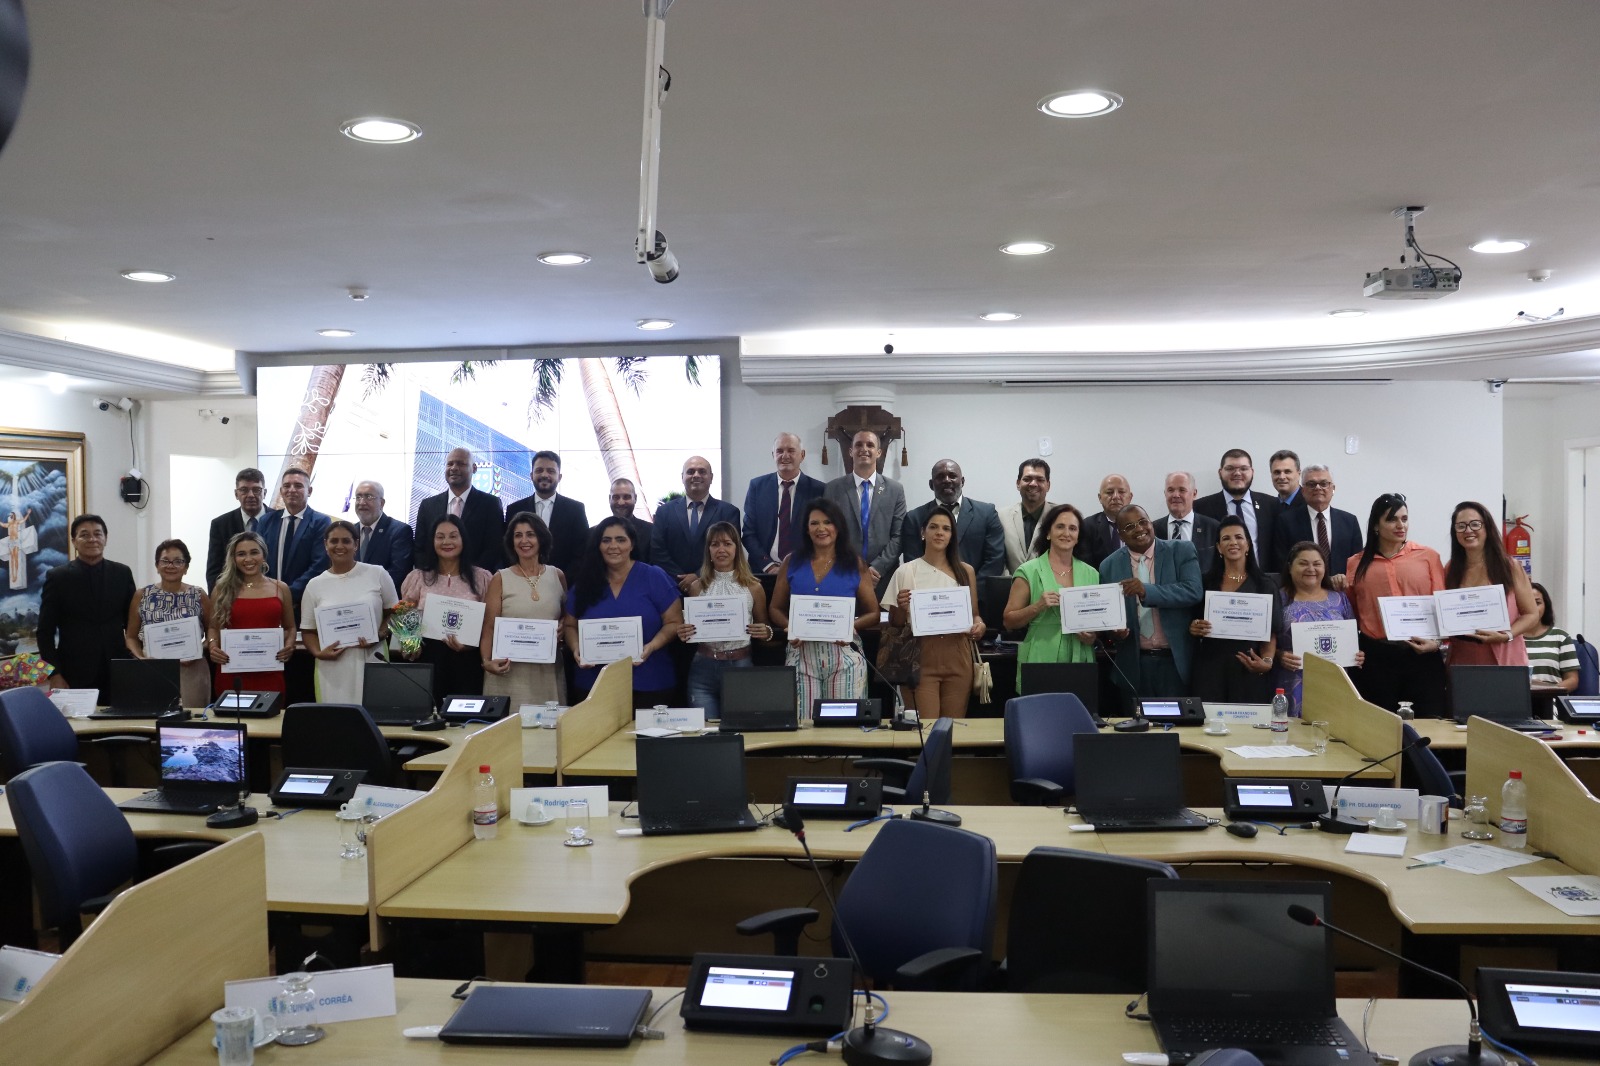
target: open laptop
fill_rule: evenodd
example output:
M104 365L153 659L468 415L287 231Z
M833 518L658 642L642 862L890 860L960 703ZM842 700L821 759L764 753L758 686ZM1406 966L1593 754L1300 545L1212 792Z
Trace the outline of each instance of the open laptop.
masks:
M640 825L645 836L749 830L757 829L759 824L749 811L742 735L720 734L663 738L638 737L636 744L637 796Z
M1457 724L1466 724L1471 716L1481 717L1512 729L1525 732L1545 732L1557 727L1551 722L1533 718L1529 670L1526 666L1456 665L1448 668L1450 708Z
M1170 733L1108 734L1080 734L1074 738L1075 805L1080 816L1100 832L1204 829L1212 823L1205 817L1185 808L1179 736Z
M368 663L364 664L362 705L374 722L380 725L411 725L430 719L434 714L433 684L433 665L428 663Z
M798 729L797 696L794 667L789 666L758 666L724 671L722 678L721 713L719 728L724 733L791 731Z
M590 987L547 987L476 985L439 1033L440 1042L455 1044L598 1047L627 1047L651 1002L651 991L642 989Z
M1306 907L1323 916L1329 910L1330 886L1324 882L1221 881L1153 879L1148 882L1148 1011L1164 1051L1192 1055L1212 1048L1242 1048L1269 1066L1369 1066L1375 1062L1354 1033L1337 1017L1331 935L1325 928L1299 924L1286 914L1291 904Z
M121 810L209 815L222 807L234 805L245 787L245 729L242 724L223 722L191 722L159 723L157 727L161 785L156 789L117 804Z
M148 719L183 710L179 675L180 661L172 659L129 659L109 660L107 682L100 695L105 704L90 717L97 719Z

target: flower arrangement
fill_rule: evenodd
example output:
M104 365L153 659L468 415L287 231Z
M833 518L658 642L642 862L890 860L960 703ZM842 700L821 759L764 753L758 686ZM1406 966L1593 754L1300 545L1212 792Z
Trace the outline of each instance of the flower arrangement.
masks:
M35 653L23 653L0 662L0 689L7 689L39 685L44 684L55 673L55 668Z
M388 627L392 635L398 638L402 654L408 657L413 657L420 653L422 640L421 635L422 613L418 605L413 601L403 600L392 606L388 612Z

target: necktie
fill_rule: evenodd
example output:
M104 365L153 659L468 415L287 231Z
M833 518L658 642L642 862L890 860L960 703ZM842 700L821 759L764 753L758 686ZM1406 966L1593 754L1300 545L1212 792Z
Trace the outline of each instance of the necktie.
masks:
M256 532L258 517L250 517L247 521L247 531L252 532Z
M1184 541L1188 539L1186 535L1186 520L1182 519L1175 519L1172 528L1172 535L1171 539L1177 541Z
M297 530L298 516L291 516L289 519L288 529L285 544L285 550L292 546L294 542Z
M861 484L860 507L860 523L862 534L862 540L861 549L865 552L868 535L870 515L871 480L864 480Z
M1115 519L1108 515L1106 519L1110 532L1110 543L1113 551L1123 546L1123 542L1118 528Z
M358 561L365 561L365 557L368 549L372 529L370 526L363 524L360 531L360 542L358 552Z
M462 515L463 496L452 496L449 505L449 513L453 516L458 518Z
M700 515L702 503L698 502L691 502L689 505L690 510L689 517L689 524L691 535L697 535L700 521Z
M1244 515L1243 509L1244 503L1243 499L1235 499L1233 502L1235 513L1235 515L1243 519Z
M1317 516L1316 542L1325 559L1330 558L1331 548L1326 523L1325 513L1319 512Z
M779 560L789 555L792 547L792 481L783 481L778 516L777 547Z
M1151 610L1140 602L1136 611L1141 639L1147 642L1153 637L1154 627ZM1135 574L1142 583L1149 585L1152 581L1151 565L1152 560L1150 556L1142 555L1135 558Z

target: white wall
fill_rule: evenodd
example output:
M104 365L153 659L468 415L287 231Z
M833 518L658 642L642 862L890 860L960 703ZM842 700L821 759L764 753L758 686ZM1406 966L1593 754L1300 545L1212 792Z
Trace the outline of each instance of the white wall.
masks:
M154 545L171 536L184 540L194 558L187 579L194 584L203 585L210 519L236 505L233 495L234 475L243 467L258 465L255 415L239 412L240 402L229 401L229 425L223 426L218 417L204 418L199 412L212 404L195 399L154 401L141 407L140 421L146 430L146 444L141 447L141 461L152 490L149 546L134 567L137 581L155 577L152 562ZM246 409L253 408L253 401L245 401Z

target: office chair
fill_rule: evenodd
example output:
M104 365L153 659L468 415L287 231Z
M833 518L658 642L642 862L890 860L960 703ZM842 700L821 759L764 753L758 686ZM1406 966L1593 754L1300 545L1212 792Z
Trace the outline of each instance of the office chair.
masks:
M1167 863L1052 847L1038 847L1029 852L1021 864L1011 902L1005 966L1005 989L1012 992L1138 994L1146 989L1147 904L1145 883L1152 878L1178 879L1177 872Z
M952 734L954 719L940 717L927 731L919 757L914 763L910 760L874 757L854 760L853 766L858 769L878 772L884 778L883 793L885 801L896 800L915 803L921 802L925 794L930 804L940 805L949 803L951 795L951 763L953 751Z
M1579 680L1573 695L1591 696L1600 695L1600 654L1593 645L1586 641L1580 633L1573 638L1579 662Z
M366 770L365 783L382 786L391 785L393 776L393 758L386 739L366 711L360 705L303 703L288 706L284 712L282 726L282 763L283 767Z
M866 978L879 988L888 985L898 988L974 988L989 959L997 893L997 862L994 841L977 833L927 822L896 820L884 823L839 892L832 932L832 950L836 956L847 956L841 925L856 949ZM800 931L819 915L811 908L791 908L763 913L740 922L735 928L742 936L772 934L779 954L796 955Z
M1448 772L1438 756L1428 747L1412 747L1405 752L1402 770L1402 785L1417 788L1421 794L1447 797L1451 807L1463 808L1462 794L1464 790L1465 771ZM1412 725L1402 722L1402 741L1409 746L1419 739L1419 735Z
M53 761L79 762L79 738L61 712L39 688L29 686L0 691L0 778L9 779L34 766ZM151 737L119 735L81 738L85 744L97 745L150 747ZM124 782L120 760L112 758L112 785L119 786Z
M124 815L78 763L53 761L26 770L7 783L5 793L23 850L32 872L44 925L58 927L63 951L82 933L82 913L95 913L104 908L126 883L142 879L217 845L211 842L188 842L157 847L144 858Z
M1004 747L1011 766L1011 797L1014 802L1026 805L1062 805L1075 789L1073 756L1075 735L1096 732L1094 720L1078 696L1067 692L1045 692L1008 699L1004 714Z

